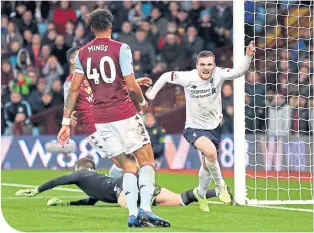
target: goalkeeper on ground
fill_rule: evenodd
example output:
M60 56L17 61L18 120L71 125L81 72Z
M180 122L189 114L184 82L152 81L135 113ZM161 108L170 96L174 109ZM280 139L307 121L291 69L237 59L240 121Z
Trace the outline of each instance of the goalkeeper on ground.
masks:
M222 112L221 89L224 81L235 79L244 75L250 65L252 57L256 51L253 40L248 46L246 50L246 56L240 56L233 58L242 60L240 66L233 69L227 69L216 67L214 54L209 51L203 51L199 53L197 58L196 69L190 71L182 72L178 71L168 72L162 75L157 81L152 88L147 91L146 95L148 99L153 100L162 87L167 83L177 84L184 87L186 102L186 120L184 134L185 139L198 150L202 152L203 158L203 162L199 172L199 186L193 192L199 203L201 211L209 211L208 204L206 198L206 193L211 180L214 179L215 183L219 189L220 194L219 199L223 202L228 204L232 201L226 185L222 176L219 164L217 160L217 155L221 138L220 122L222 119Z
M122 189L123 176L117 178L113 178L97 172L94 161L90 157L86 157L79 160L76 165L76 169L77 171L71 174L59 177L51 180L34 189L23 189L16 192L16 196L25 196L32 197L40 193L44 192L60 185L64 185L75 184L85 193L89 196L88 198L75 201L66 201L55 198L50 199L47 204L49 206L62 206L85 205L93 205L100 201L108 203L117 203L122 207L126 207L126 199L125 194ZM152 203L155 205L174 206L187 205L197 200L193 193L193 190L189 190L180 194L177 194L165 188L155 185L155 188ZM218 196L219 189L208 189L205 197L209 198Z

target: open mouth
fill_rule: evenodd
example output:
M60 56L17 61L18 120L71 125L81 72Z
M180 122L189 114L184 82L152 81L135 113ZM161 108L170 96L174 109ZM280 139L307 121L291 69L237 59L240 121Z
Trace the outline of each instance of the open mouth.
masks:
M203 71L204 76L205 75L209 75L210 73L210 71Z

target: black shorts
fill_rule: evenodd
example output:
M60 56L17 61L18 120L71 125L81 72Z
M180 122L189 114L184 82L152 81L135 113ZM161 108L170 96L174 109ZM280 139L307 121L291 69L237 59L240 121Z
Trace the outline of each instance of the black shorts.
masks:
M102 184L104 189L103 188L104 192L101 195L101 201L108 203L118 203L118 199L123 189L122 186L123 180L123 176L117 179L113 179L113 178L107 181Z
M194 144L197 139L203 136L211 140L215 146L218 153L219 147L220 149L221 135L221 129L220 124L218 127L212 130L206 130L190 128L186 128L183 133L184 138L195 148Z

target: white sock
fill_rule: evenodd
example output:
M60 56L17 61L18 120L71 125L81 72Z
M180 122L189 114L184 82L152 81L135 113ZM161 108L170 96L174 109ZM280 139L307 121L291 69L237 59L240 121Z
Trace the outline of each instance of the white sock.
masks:
M151 204L152 198L154 191L155 175L155 171L153 167L149 165L146 165L141 168L139 172L139 187L141 200L140 207L141 208L146 211L151 211Z
M138 198L137 183L137 178L134 174L130 173L125 173L123 177L123 190L125 194L126 197L127 207L129 210L129 216L133 215L137 217L138 213L137 202Z
M199 180L198 193L200 197L204 198L206 196L206 192L211 181L212 177L210 172L204 169L203 165L202 164L199 170L199 175L198 173Z
M124 172L123 169L118 167L114 164L113 164L110 169L109 172L109 176L113 178L117 178L123 176Z
M205 163L207 167L211 174L211 175L215 182L216 186L220 187L218 188L223 188L225 184L225 182L222 176L220 166L217 160L213 161L208 161L206 157L205 159Z

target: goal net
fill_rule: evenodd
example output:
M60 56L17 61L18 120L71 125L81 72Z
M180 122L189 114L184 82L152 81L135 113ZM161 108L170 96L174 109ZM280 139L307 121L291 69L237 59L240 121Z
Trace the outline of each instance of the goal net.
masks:
M234 36L244 36L244 41L239 41L246 45L253 39L256 45L256 53L249 73L235 85L235 103L240 107L239 111L244 109L244 114L235 115L235 126L238 124L238 129L235 128L235 144L243 145L244 149L235 150L235 160L239 164L235 164L235 197L242 204L314 204L313 196L314 126L314 102L313 89L314 85L313 64L313 39L314 5L313 1L275 1L271 0L263 1L251 1L234 3L234 14L238 13L244 15L244 31L235 23L242 23L234 17ZM244 46L235 45L238 41L234 39L235 50L244 51ZM242 130L239 124L239 120L244 121ZM237 102L244 99L244 104L240 106ZM238 91L239 84L244 91ZM242 142L238 137L245 138Z

